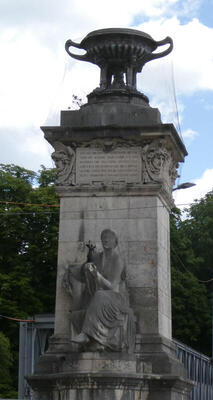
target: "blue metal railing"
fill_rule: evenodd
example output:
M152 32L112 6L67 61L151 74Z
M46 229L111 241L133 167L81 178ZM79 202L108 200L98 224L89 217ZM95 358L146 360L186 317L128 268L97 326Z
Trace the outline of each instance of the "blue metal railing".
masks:
M187 371L187 375L189 379L195 382L195 386L189 396L189 400L213 400L213 366L210 358L179 342L174 339L174 343L176 347L176 353L178 358L184 365Z

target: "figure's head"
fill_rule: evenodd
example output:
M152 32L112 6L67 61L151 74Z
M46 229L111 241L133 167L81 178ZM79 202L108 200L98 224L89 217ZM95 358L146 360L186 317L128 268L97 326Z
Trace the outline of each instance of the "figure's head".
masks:
M118 244L118 240L117 236L115 232L109 229L104 229L101 234L101 238L102 244L104 249L108 249L115 248Z

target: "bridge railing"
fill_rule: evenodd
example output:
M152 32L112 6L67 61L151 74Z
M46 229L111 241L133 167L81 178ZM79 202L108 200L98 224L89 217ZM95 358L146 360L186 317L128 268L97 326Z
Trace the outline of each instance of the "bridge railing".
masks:
M184 365L187 371L188 378L195 382L195 386L189 396L189 400L213 400L213 367L211 359L203 354L198 352L186 345L179 342L180 341L173 340L175 344L176 348L176 353L178 358Z

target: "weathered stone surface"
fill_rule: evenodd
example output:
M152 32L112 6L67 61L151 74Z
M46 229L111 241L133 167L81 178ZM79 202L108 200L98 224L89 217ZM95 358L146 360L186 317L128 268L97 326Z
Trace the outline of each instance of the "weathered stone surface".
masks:
M168 295L166 291L163 292L162 290L158 289L158 303L159 311L170 319L171 313L171 296L170 291L168 291Z
M70 400L77 399L87 400L90 399L139 400L178 400L176 399L186 400L188 393L192 386L192 383L183 378L179 378L176 374L155 374L151 373L150 364L139 359L137 360L136 373L134 362L127 360L113 360L112 356L97 357L95 361L93 354L87 359L88 353L85 358L77 359L75 354L70 354L71 360L69 365L69 357L63 356L60 359L54 358L43 360L43 374L39 374L38 371L31 377L28 380L34 390L34 398L45 400L57 400L65 398ZM48 368L48 363L55 368L54 372L48 374L45 372ZM94 361L94 372L88 372L89 364ZM78 372L79 365L86 372ZM112 372L115 367L118 367L117 372ZM42 369L40 364L40 371Z
M138 235L141 235L141 240L144 241L152 240L153 236L157 236L157 229L155 221L152 219L148 219L142 220L138 218L130 219L117 218L109 219L103 217L95 220L91 218L87 219L74 220L64 219L62 227L59 234L59 241L65 241L74 242L80 240L82 234L85 241L91 240L93 235L93 241L98 241L102 227L105 228L111 227L118 235L121 241L138 241Z
M66 197L62 199L61 208L61 223L59 241L59 269L65 270L70 263L83 263L86 259L86 250L85 243L91 240L96 244L97 249L101 249L100 238L100 232L104 229L110 228L117 233L119 240L119 248L127 267L127 281L130 293L130 302L138 318L138 328L140 333L157 333L159 329L164 336L171 337L171 331L169 327L171 319L169 258L168 253L169 249L168 230L168 211L157 197L149 197L139 198L130 196L118 197L94 197ZM144 307L148 307L150 301L156 305L152 309L152 322ZM60 309L60 329L61 331L63 309L67 310L63 300ZM154 291L155 297L152 302L149 296L150 291ZM57 291L63 292L60 282ZM148 329L149 321L151 327ZM60 294L58 299L60 303Z
M89 127L110 126L116 125L123 126L135 127L148 126L153 126L153 124L157 124L161 123L161 118L159 110L150 107L144 106L143 107L136 105L121 103L107 103L99 104L90 105L86 107L80 109L80 112L72 111L69 110L61 112L61 126L66 127L73 126L77 128Z
M129 254L129 262L130 262L136 265L137 264L141 265L142 264L151 264L154 266L156 265L156 261L157 261L156 257L157 247L156 241L152 240L142 240L140 241L135 241L129 242L129 248L128 246Z
M83 264L86 260L88 250L84 242L82 241L72 241L74 242L68 241L61 241L60 244L58 253L58 257L60 260L61 265L66 266L70 265L71 264Z
M157 288L145 287L134 287L132 291L130 287L130 300L132 304L140 304L140 306L144 309L148 310L149 309L153 309L157 308L158 301L157 292Z
M135 288L133 289L140 288L156 288L157 282L156 270L153 267L152 263L149 263L145 264L128 264L127 270L128 276L128 282L129 288Z
M119 147L112 151L104 151L100 148L77 148L76 153L76 184L93 184L94 182L109 183L121 182L132 183L140 183L142 178L141 176L142 168L141 149L137 146L130 148Z
M114 373L112 372L136 373L137 365L135 356L128 355L122 356L121 354L119 358L116 353L112 353L107 356L101 353L94 352L90 353L85 352L80 354L78 353L73 353L67 356L65 361L63 363L63 371L85 372L89 372L93 371L94 373L101 372L109 372ZM144 369L145 363L141 363L143 364L137 368L139 368Z
M127 140L117 138L112 141L105 138L99 139L94 139L89 142L74 142L68 145L58 140L53 143L55 150L52 156L56 164L58 175L56 183L59 189L63 187L73 194L77 192L83 193L92 191L99 192L103 190L114 190L118 195L119 191L126 193L131 190L141 191L147 185L160 185L171 202L171 192L174 181L177 175L177 162L174 158L173 152L168 144L166 139L161 136L146 140L135 137L132 137Z

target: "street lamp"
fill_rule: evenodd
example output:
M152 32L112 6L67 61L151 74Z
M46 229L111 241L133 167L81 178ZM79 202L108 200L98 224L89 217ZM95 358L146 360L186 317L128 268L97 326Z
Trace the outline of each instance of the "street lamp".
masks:
M195 183L187 182L180 184L176 187L175 188L174 187L172 191L183 189L186 189L192 187L196 185Z

